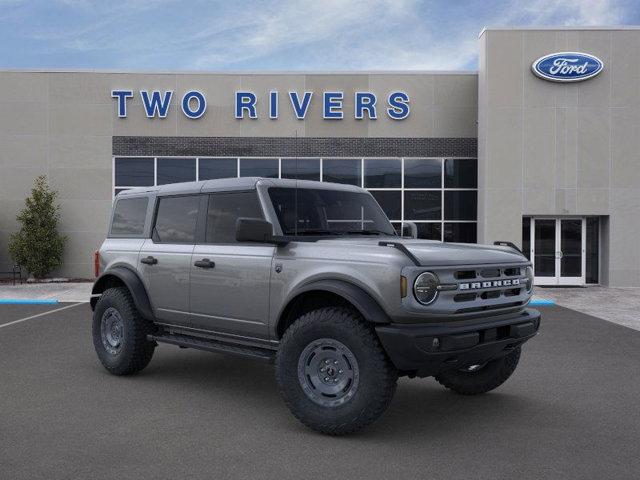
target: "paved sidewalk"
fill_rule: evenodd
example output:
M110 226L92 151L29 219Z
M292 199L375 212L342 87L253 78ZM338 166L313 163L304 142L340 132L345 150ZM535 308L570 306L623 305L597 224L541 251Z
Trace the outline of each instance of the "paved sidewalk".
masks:
M92 286L92 282L74 283L69 282L67 283L53 283L31 284L14 285L0 284L0 299L55 300L62 302L85 302L89 301Z
M561 306L640 331L640 288L628 288L593 286L577 288L551 288L535 287L536 298L550 300Z

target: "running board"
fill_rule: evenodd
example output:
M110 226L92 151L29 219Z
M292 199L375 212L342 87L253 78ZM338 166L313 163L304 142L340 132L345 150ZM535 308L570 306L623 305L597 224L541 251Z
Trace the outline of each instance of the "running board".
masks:
M261 348L233 344L210 339L204 339L178 334L165 334L163 335L147 335L148 340L174 345L185 348L190 348L218 353L225 353L266 362L271 363L275 360L275 351Z

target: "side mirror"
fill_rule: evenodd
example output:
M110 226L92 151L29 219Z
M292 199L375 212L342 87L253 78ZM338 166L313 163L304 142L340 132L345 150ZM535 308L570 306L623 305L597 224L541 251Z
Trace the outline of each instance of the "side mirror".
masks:
M401 237L406 237L415 239L418 238L418 231L416 223L408 221L404 221L402 225L402 230Z
M273 227L271 223L265 220L257 218L238 218L236 222L236 240L239 242L275 243L273 239Z

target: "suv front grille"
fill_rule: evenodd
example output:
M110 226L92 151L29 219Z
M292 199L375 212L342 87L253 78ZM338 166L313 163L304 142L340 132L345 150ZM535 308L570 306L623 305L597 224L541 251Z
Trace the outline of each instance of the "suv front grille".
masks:
M445 308L451 308L451 313L467 313L518 307L527 303L530 295L526 290L525 265L483 265L478 267L446 268L438 269L437 273L443 288L435 305Z

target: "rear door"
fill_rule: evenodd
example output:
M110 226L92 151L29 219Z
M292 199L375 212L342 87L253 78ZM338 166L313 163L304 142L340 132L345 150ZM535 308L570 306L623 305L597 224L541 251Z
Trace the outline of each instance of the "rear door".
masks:
M195 242L199 206L202 196L198 195L161 196L158 200L151 239L147 239L142 247L139 257L139 268L142 273L157 320L173 324L187 324L189 320L189 280L191 260Z
M191 266L191 288L190 292L191 322L194 328L264 339L268 337L269 287L271 268L275 247L270 244L248 243L239 243L235 240L236 222L238 217L255 218L264 218L256 190L246 192L225 192L210 194L208 198L204 243L196 245L193 251Z

